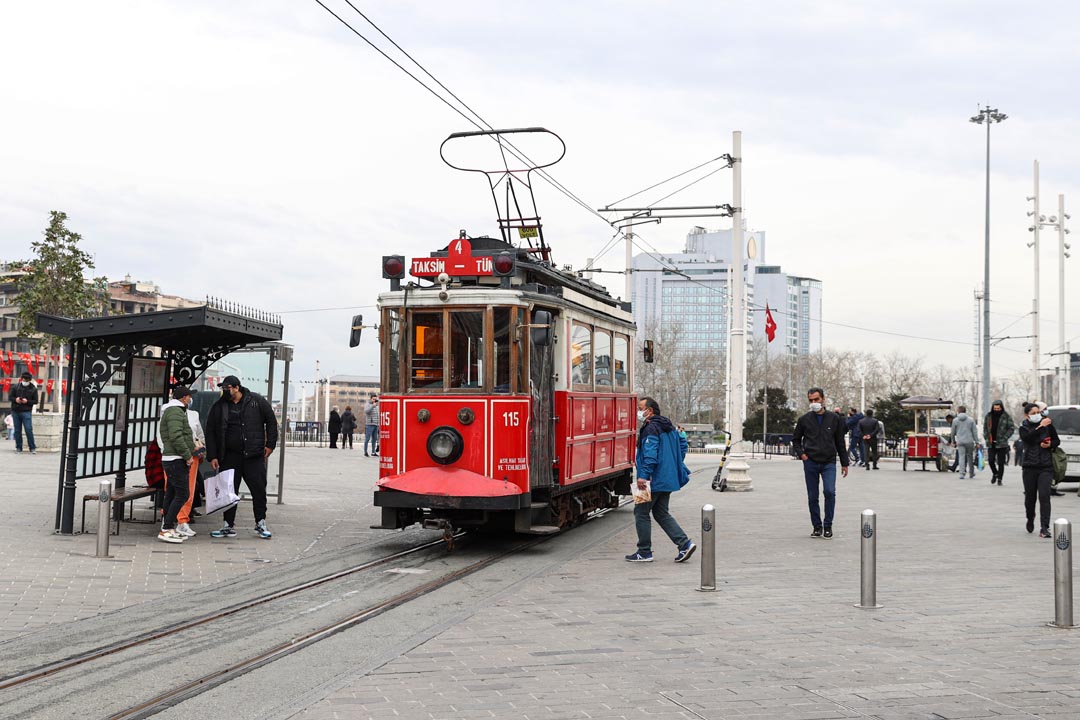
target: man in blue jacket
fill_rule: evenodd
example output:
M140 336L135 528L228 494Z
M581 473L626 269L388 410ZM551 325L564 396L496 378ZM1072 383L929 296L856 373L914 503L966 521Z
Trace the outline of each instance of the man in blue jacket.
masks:
M638 550L624 559L631 562L653 562L651 540L651 514L678 549L675 562L683 562L690 558L696 548L669 511L670 496L689 481L689 473L683 462L688 448L686 439L681 436L668 418L662 416L658 403L650 396L639 400L638 419L639 431L636 460L637 486L642 491L651 484L651 501L635 504L635 522L638 538Z

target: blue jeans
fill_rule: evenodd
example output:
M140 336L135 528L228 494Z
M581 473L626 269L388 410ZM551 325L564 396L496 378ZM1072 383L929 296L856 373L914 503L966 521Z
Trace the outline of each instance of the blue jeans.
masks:
M36 451L36 445L33 433L32 422L32 411L16 411L12 413L14 425L13 428L14 436L17 451L22 451L23 447L22 442L22 431L25 430L26 438L31 452Z
M635 523L638 539L638 551L644 553L651 553L651 523L650 514L654 517L661 528L680 550L689 540L687 536L669 511L670 492L653 492L651 502L636 504L634 508Z
M364 452L368 454L369 443L371 448L370 454L374 455L377 454L378 448L378 438L377 434L378 430L378 426L371 424L366 424L365 429Z
M832 527L835 506L836 486L836 462L824 463L819 463L812 460L803 460L809 510L813 527L818 528L823 526ZM825 517L823 522L820 514L819 495L819 477L823 485L825 501Z
M861 438L854 432L852 432L849 442L849 452L857 463L862 462L863 455Z

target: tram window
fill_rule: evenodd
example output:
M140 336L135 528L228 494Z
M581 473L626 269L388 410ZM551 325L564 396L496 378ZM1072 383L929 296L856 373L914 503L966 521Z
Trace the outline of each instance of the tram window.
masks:
M526 341L530 334L524 327L528 322L525 309L520 308L514 311L516 315L516 326L523 329L517 333L517 380L516 393L526 393L531 392L529 376L529 362L528 347Z
M384 393L396 393L400 391L401 328L401 315L399 309L391 308L385 311L384 321L385 331L385 359L386 365L383 376L384 380L382 389Z
M617 389L624 391L629 390L628 363L628 353L629 343L627 335L615 334L614 339L614 349L613 356L614 384Z
M594 333L595 381L597 390L611 390L612 381L611 333L598 329Z
M451 365L450 388L482 388L484 384L483 369L484 358L483 311L456 311L450 313L451 323Z
M416 313L412 314L411 388L441 388L443 384L443 333L442 312L434 313Z
M571 346L572 350L571 359L572 368L571 373L572 384L578 389L592 389L592 332L589 326L574 322L571 339Z
M494 386L493 390L497 393L510 393L511 363L511 344L512 338L511 313L516 311L509 308L493 308L493 337L494 349L493 358L494 366L493 370Z

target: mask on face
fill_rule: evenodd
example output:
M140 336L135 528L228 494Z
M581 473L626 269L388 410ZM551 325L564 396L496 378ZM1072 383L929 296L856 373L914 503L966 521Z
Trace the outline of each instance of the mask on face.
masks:
M1036 423L1040 421L1042 417L1042 412L1036 411L1028 416L1028 418L1031 422Z
M644 423L646 419L645 416L645 412L642 410L638 410L637 413L637 420L639 424Z
M22 386L27 387L31 385L31 383L32 382L23 380L21 383Z
M823 408L823 404L819 402L810 402L810 408L812 412L817 413L821 412L822 408Z

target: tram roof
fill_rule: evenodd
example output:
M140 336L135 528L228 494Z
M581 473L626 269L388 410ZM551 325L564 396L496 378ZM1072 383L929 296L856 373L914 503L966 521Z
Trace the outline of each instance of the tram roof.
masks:
M80 319L75 319L41 313L37 315L36 329L40 332L73 340L102 338L114 344L123 343L152 345L167 350L195 349L215 346L244 345L281 340L283 327L276 316L252 310L234 312L207 305L194 307L145 313L114 315Z

